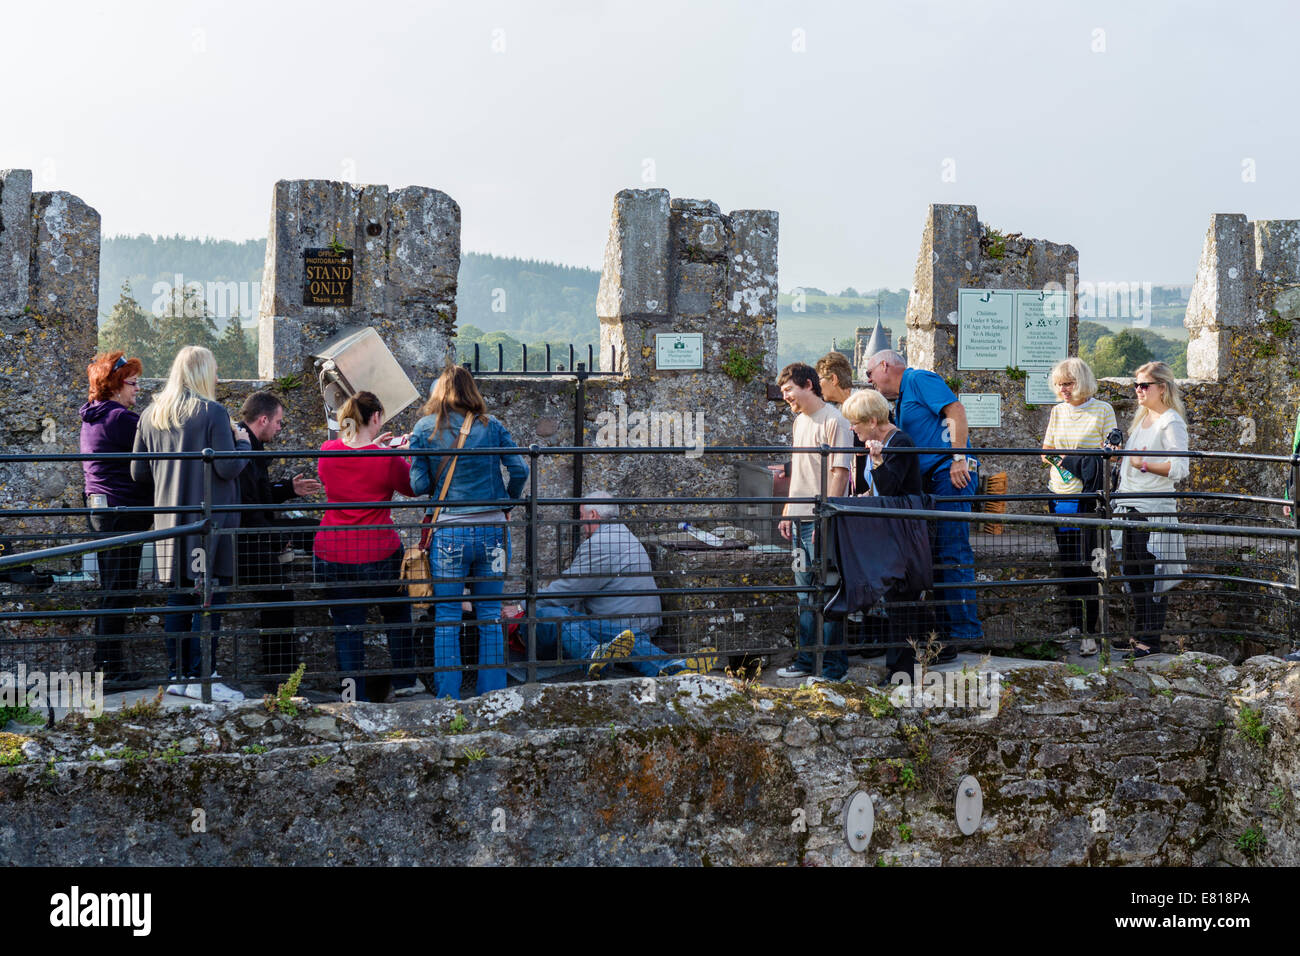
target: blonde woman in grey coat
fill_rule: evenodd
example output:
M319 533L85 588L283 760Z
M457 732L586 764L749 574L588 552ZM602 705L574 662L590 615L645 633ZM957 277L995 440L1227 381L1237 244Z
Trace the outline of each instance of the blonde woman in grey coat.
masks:
M235 423L225 408L216 401L217 366L213 353L204 347L188 346L180 350L172 364L166 385L141 416L133 452L144 453L251 450L248 432L242 422ZM203 573L212 575L214 587L234 576L234 547L231 535L217 535L216 554L206 554L204 535L191 534L157 543L157 564L161 580L174 586L166 604L178 610L165 616L166 647L173 681L167 692L199 699L202 685L186 680L211 675L201 675L200 614L195 609L200 604ZM198 459L134 460L130 466L134 481L153 480L155 509L192 509L157 513L153 522L157 530L196 521L203 501L205 463ZM213 506L239 504L237 477L248 459L215 459L211 484ZM242 693L216 681L212 685L213 701L243 700ZM213 513L214 524L222 528L239 527L239 512ZM211 658L215 669L219 616L212 616Z

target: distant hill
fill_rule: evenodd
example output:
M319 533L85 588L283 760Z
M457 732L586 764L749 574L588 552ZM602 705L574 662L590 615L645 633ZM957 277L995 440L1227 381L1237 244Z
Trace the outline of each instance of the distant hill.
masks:
M594 270L534 260L515 259L469 252L462 255L457 302L460 327L473 326L484 333L507 332L521 340L564 342L583 346L600 340L595 305L600 273ZM237 308L246 326L256 318L265 254L265 239L236 241L141 235L105 238L102 242L99 309L101 324L118 301L123 282L129 283L134 298L149 312L158 301L160 309L167 293L153 291L157 283L175 284L178 273L184 283L238 283L245 284L208 303L219 325Z
M467 252L462 255L458 293L459 352L465 356L478 340L486 362L501 341L509 361L526 341L532 368L534 349L549 341L564 356L570 342L582 350L600 340L595 301L601 274L596 270L545 262ZM105 238L101 251L100 325L118 301L123 282L129 282L136 301L149 313L163 309L177 274L208 289L209 307L220 329L236 309L246 327L256 319L266 239L236 241L143 235ZM873 327L878 315L893 332L895 344L905 333L906 289L859 292L851 286L834 295L813 287L792 287L778 297L778 368L794 361L815 361L835 344L851 352L857 327ZM1179 287L1154 288L1152 326L1169 328L1171 337L1186 335L1181 324L1187 289ZM1121 325L1103 321L1110 332L1119 332ZM1151 339L1156 354L1162 354L1162 341ZM222 293L214 302L210 282ZM166 283L166 290L154 291L156 283Z

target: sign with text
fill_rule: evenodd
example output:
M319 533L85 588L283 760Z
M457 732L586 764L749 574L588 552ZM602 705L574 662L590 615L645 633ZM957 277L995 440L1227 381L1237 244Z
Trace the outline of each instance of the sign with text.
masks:
M958 369L963 370L1000 370L1012 365L1013 356L1015 320L1015 293L993 290L959 290L958 327Z
M703 333L659 333L655 335L656 349L656 369L676 369L680 370L703 369Z
M958 289L958 347L957 366L959 370L1001 370L1009 367L1040 370L1051 366L1068 356L1068 302L1065 291L1022 290Z
M1026 379L1026 392L1025 403L1033 405L1045 405L1056 404L1059 400L1050 382L1050 369L1028 371Z
M1001 396L997 393L972 393L970 394L961 394L957 397L966 410L968 428L996 428L1001 427Z
M304 280L303 305L321 307L350 307L352 303L353 283L353 249L309 248L304 250Z
M1015 368L1040 368L1052 366L1068 356L1068 321L1064 291L1030 291L1016 292L1016 331Z

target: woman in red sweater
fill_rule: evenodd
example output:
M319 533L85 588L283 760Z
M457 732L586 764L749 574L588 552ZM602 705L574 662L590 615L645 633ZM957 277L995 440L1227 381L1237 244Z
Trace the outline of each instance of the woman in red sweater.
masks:
M328 509L313 542L315 582L329 585L329 598L341 600L372 600L405 596L400 584L402 544L387 506ZM409 479L409 462L395 455L378 457L322 457L317 470L330 503L390 501L395 492L414 498ZM372 392L362 391L348 399L339 411L341 438L324 442L321 451L377 449L390 437L381 433L384 419L382 404ZM338 667L343 674L360 674L365 668L362 636L368 604L357 603L331 607ZM411 669L415 665L408 604L379 604L379 609L385 623L392 667ZM409 674L393 677L394 689L413 688L415 678ZM369 700L364 677L356 679L356 700Z

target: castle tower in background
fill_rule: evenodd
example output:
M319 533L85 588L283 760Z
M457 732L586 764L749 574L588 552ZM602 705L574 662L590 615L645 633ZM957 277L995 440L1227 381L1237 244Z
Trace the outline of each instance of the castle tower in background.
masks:
M872 355L881 350L893 348L891 330L882 323L878 317L875 327L871 329L860 327L856 329L854 351L852 359L855 376L865 381L865 363Z

